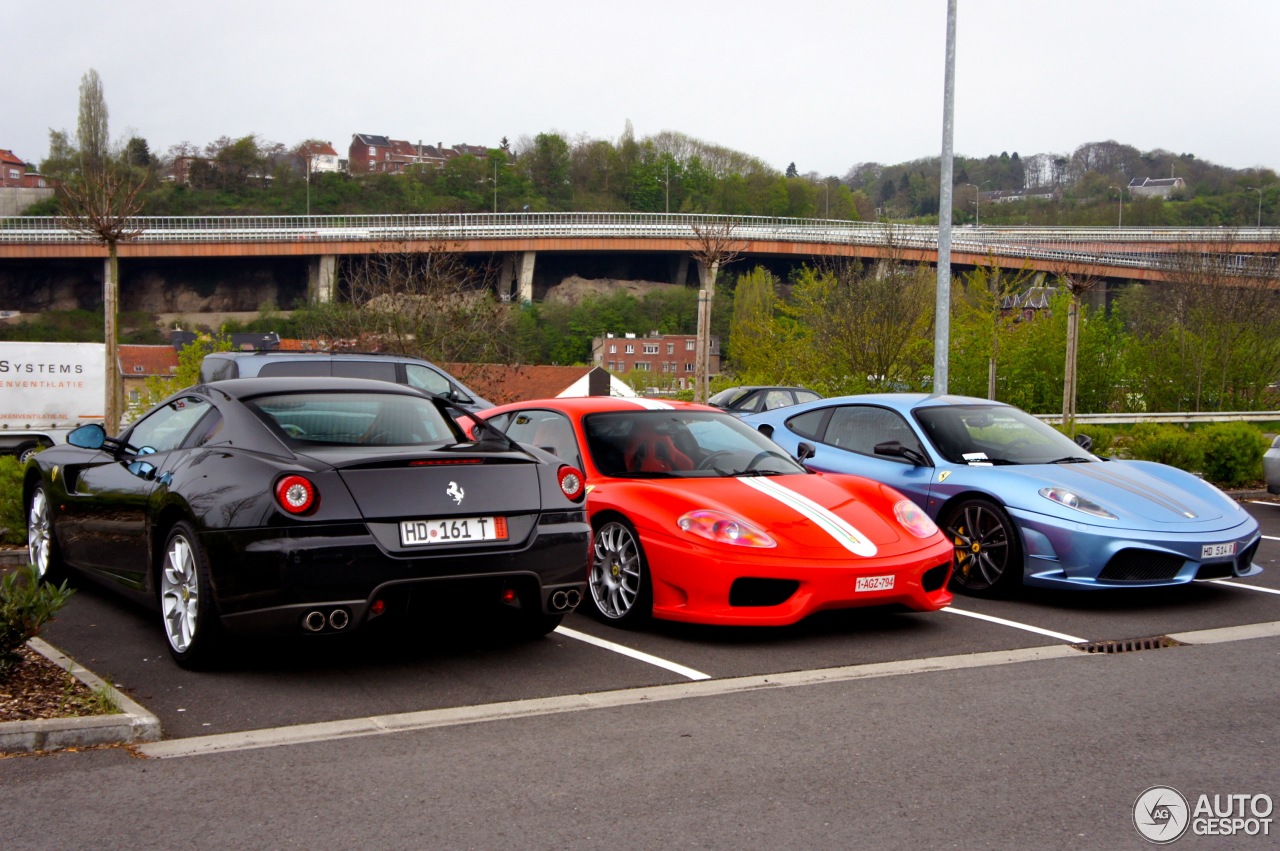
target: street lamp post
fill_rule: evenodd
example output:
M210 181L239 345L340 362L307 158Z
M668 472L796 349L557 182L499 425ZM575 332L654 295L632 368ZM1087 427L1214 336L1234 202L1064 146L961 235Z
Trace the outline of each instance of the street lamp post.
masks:
M306 154L306 207L307 215L310 216L310 179L312 168L312 164L313 154Z
M1122 226L1123 204L1123 188L1113 185L1108 188L1116 189L1118 194L1118 220L1117 227L1119 230Z
M495 157L494 162L493 189L493 212L497 214L497 177L498 161Z
M1261 229L1262 223L1262 205L1263 189L1256 187L1248 187L1258 193L1257 227Z
M975 189L975 227L980 226L980 191L978 186L967 182L965 185Z

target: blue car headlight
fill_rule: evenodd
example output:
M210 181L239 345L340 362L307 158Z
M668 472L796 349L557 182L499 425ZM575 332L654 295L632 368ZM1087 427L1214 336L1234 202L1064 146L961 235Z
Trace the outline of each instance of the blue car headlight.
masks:
M1063 506L1094 516L1109 519L1118 519L1115 515L1096 503L1069 490L1057 487L1046 487L1039 490L1041 496Z

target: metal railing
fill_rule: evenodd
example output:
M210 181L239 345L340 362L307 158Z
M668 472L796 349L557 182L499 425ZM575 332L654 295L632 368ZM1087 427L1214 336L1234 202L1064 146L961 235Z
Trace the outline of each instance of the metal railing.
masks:
M139 217L130 221L139 234L132 241L146 243L378 242L383 243L501 239L568 238L697 239L696 228L725 227L733 240L826 244L937 251L938 228L934 226L767 217L631 213L477 213L326 216L245 216ZM1100 264L1119 267L1148 268L1160 266L1180 246L1222 246L1218 254L1233 254L1244 246L1280 243L1280 230L1264 228L1087 228L985 227L958 227L952 230L952 253ZM95 238L68 228L60 217L0 217L0 244L72 244L93 242Z
M1106 413L1078 414L1074 418L1077 425L1098 424L1175 423L1184 424L1230 422L1280 422L1280 411L1261 412L1180 412L1113 414ZM1035 415L1048 424L1059 425L1063 420L1062 415Z

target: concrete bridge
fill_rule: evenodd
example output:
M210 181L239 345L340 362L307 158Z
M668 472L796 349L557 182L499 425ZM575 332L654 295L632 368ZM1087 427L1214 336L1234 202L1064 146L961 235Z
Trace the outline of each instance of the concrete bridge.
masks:
M664 253L672 257L671 282L684 284L700 231L725 235L745 259L841 257L937 263L938 227L930 226L801 219L663 214L587 213L312 216L141 217L133 221L139 236L119 245L120 258L295 257L309 260L308 291L313 300L333 299L337 257L391 251L447 250L461 253L498 255L502 260L501 294L528 301L532 296L533 273L538 253ZM1259 256L1280 254L1280 230L1257 228L1119 228L961 227L952 230L951 263L961 267L998 265L1047 273L1086 273L1112 279L1150 281L1166 280L1174 257L1190 253L1225 256L1243 272L1266 264ZM91 238L67 229L61 219L40 217L0 217L0 259L106 258L106 248Z

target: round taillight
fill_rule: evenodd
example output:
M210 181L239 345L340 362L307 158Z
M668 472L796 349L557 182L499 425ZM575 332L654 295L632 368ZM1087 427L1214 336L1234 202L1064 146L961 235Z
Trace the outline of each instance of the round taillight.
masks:
M560 488L567 498L576 502L581 500L585 494L584 475L578 470L569 466L561 466L558 472L558 480Z
M305 514L314 510L318 503L318 494L313 484L307 479L298 475L290 475L284 477L277 482L275 489L275 495L278 503L282 509L291 514Z

